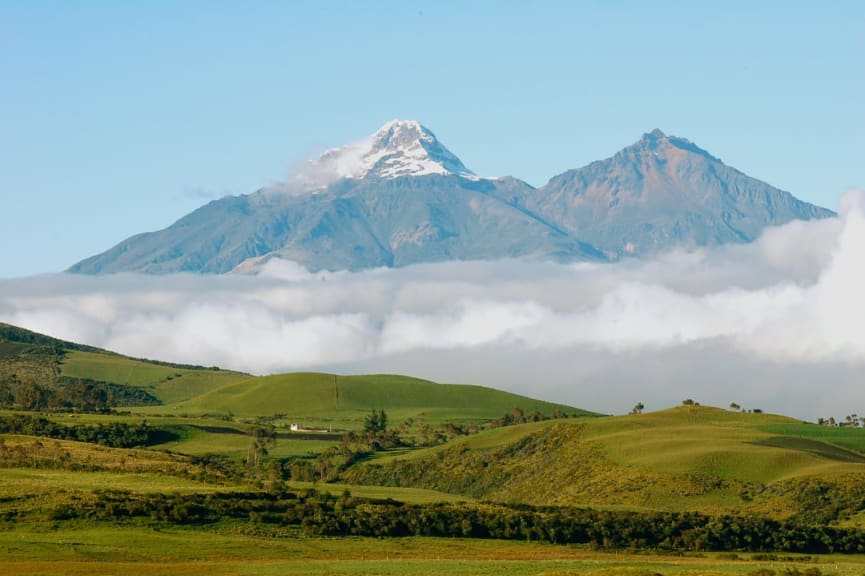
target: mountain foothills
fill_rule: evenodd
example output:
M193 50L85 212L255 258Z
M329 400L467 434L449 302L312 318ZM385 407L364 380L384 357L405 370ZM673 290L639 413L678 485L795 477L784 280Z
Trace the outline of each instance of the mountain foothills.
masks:
M152 408L157 411L181 412L185 415L216 415L223 419L233 416L250 419L279 417L320 424L335 420L360 423L371 409L387 409L395 417L405 418L486 420L496 418L518 406L527 411L548 415L558 411L583 416L592 413L565 405L542 401L481 386L440 384L417 378L392 375L343 376L313 373L280 374L262 377L210 367L170 363L132 358L103 350L56 339L0 322L0 408L71 411L110 411L116 408Z
M851 576L862 573L861 556L838 556L865 552L865 435L860 417L851 414L843 426L808 423L755 410L709 408L689 399L676 408L644 413L642 402L624 416L607 416L483 387L442 384L396 375L283 374L261 377L218 369L134 359L0 324L0 544L6 552L0 560L2 573L51 574L116 574L133 563L149 566L142 574L436 574L444 557L463 561L468 550L486 549L485 562L455 574L741 574L819 576L828 565L845 567L830 573ZM523 541L519 554L532 564L514 564L506 541ZM705 567L691 563L711 552L728 552ZM310 559L320 548L321 570L309 571ZM553 553L557 563L538 563L538 553ZM770 562L783 562L784 572L761 570ZM610 569L598 569L597 560L615 563ZM639 565L622 572L622 560ZM419 565L406 558L416 548Z
M415 121L391 121L364 141L326 151L320 158L306 162L288 181L246 195L225 197L206 204L162 231L139 234L102 253L71 266L71 272L94 274L133 271L148 273L253 271L272 257L296 261L311 270L361 269L375 267L398 267L423 262L530 257L567 261L611 261L630 256L646 256L676 247L690 248L754 240L766 226L833 216L833 212L798 200L789 194L735 170L689 141L654 130L612 157L556 176L539 189L513 177L486 178L475 175L425 127Z
M677 408L642 414L642 403L626 416L609 416L479 386L439 384L407 376L383 375L348 376L302 373L259 377L207 367L173 364L130 358L0 324L0 441L5 433L77 439L85 438L114 447L142 447L196 457L219 453L235 462L249 460L249 433L265 430L278 444L269 446L272 477L300 481L314 480L399 490L424 490L431 499L472 499L539 506L581 506L652 511L695 511L709 515L741 513L786 520L857 525L865 522L865 432L858 417L841 427L804 423L791 418L733 407L729 410L701 406L689 399ZM109 425L135 425L129 439L111 440ZM79 426L81 416L101 427ZM0 442L0 478L4 463Z

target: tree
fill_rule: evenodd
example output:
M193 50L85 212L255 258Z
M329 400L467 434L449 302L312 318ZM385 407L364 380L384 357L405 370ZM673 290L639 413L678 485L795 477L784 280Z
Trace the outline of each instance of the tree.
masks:
M519 407L515 407L512 412L513 418L513 422L516 424L520 424L525 422L525 416L523 410Z
M730 407L730 409L735 411L739 411L741 410L741 406L738 404L734 402L732 402L729 407Z
M364 425L364 431L366 432L375 434L380 432L384 432L387 428L387 414L383 409L379 411L380 410L373 409L369 415L365 418Z
M247 428L247 433L250 437L246 465L251 473L259 470L263 460L268 454L270 449L274 448L276 441L276 436L274 428L270 426L260 425L254 425Z
M276 460L271 460L267 467L267 478L269 481L269 487L271 491L278 492L284 488L283 475L283 470L281 464Z
M687 406L691 406L698 405L694 400L689 398L682 401L682 405Z
M631 412L632 415L642 414L644 407L643 403L639 402L638 402L633 408Z
M10 384L3 380L0 384L0 407L8 408L13 406L15 398Z
M28 381L22 382L18 389L16 400L23 410L35 410L43 407L44 399L44 390L32 381Z

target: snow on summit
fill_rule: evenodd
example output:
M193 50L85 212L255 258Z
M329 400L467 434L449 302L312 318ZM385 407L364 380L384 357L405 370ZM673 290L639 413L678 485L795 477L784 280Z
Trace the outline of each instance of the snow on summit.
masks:
M389 179L405 176L420 176L432 174L455 175L471 179L477 179L473 172L467 169L460 160L443 145L430 130L416 121L391 120L371 136L359 142L327 150L317 159L306 162L294 176L298 184L307 189L321 188L338 179L382 178Z

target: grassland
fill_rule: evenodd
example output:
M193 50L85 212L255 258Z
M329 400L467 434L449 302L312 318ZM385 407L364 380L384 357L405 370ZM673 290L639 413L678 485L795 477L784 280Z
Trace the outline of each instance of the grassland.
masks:
M478 386L448 385L397 375L342 376L315 372L258 377L224 370L148 362L62 342L0 325L0 379L13 372L51 383L59 376L142 388L163 404L123 408L124 413L60 413L43 415L67 426L146 422L173 434L173 439L146 449L124 449L17 435L0 435L0 571L12 574L343 574L635 574L755 574L758 570L819 569L822 573L861 574L865 571L865 559L852 556L758 560L748 556L673 556L600 553L580 547L504 541L416 538L309 538L279 525L233 520L190 526L138 517L120 521L79 519L54 521L51 510L92 500L108 489L123 494L190 498L201 494L244 493L278 486L267 463L312 462L323 453L338 461L348 449L339 432L360 430L371 409L386 409L392 428L410 420L416 426L467 425L445 443L431 447L403 446L347 459L332 483L309 484L287 477L288 488L421 505L444 502L481 508L488 501L515 504L578 506L649 513L691 511L709 515L741 514L851 527L865 527L865 429L816 426L778 415L742 413L701 406L683 406L654 413L611 417ZM242 470L252 442L247 429L258 424L274 425L278 436L258 470ZM514 411L547 415L566 413L572 417L497 427L461 437L463 432ZM286 427L292 422L339 433L290 435Z
M84 526L55 529L19 529L0 532L0 571L7 574L47 575L92 575L128 573L144 576L246 575L250 576L305 575L414 575L447 574L457 576L525 575L548 576L584 575L589 576L651 576L656 574L683 576L753 575L764 569L764 574L803 573L808 569L841 576L861 575L865 569L865 558L852 556L830 556L814 558L791 556L770 560L754 560L751 555L723 555L671 556L596 552L582 548L529 543L455 539L406 538L392 539L345 538L312 539L268 538L255 534L245 534L242 526L227 525L216 531L170 528L125 527L110 529Z
M486 431L439 446L397 455L383 455L348 472L347 478L356 482L429 488L491 500L536 504L584 505L616 509L697 511L705 513L756 513L784 519L802 513L815 502L807 500L804 487L818 480L824 493L843 492L865 479L865 457L859 452L821 440L775 433L819 429L782 416L736 413L710 407L684 406L655 413L617 417L549 421ZM844 435L848 447L865 438L865 429L848 429ZM855 510L864 494L857 490L845 514Z
M209 369L189 369L128 358L124 356L84 351L70 351L64 357L61 367L61 375L73 378L88 378L94 380L128 385L145 389L164 403L174 403L189 399L220 387L250 379L249 375L235 372Z
M373 409L385 409L394 423L410 418L421 418L430 423L448 421L481 422L495 418L518 407L527 412L537 411L548 414L558 411L585 414L589 413L569 406L551 403L479 386L441 384L404 376L386 375L343 376L315 373L294 373L248 379L223 386L190 400L165 407L165 409L192 415L205 414L225 414L243 418L278 415L284 419L325 427L332 424L351 429L360 429L365 416ZM158 412L158 408L149 408L146 412Z
M394 424L412 417L433 425L444 422L481 423L498 417L518 407L527 413L536 412L548 415L558 412L587 415L592 413L570 406L548 402L480 386L443 384L400 375L370 375L346 376L318 373L297 373L258 377L223 370L182 368L91 351L69 351L64 357L61 367L61 375L73 378L84 378L142 388L160 400L165 405L128 408L140 415L181 415L187 417L218 416L224 419L253 419L263 417L276 417L282 424L299 423L308 427L350 429L358 430L371 409L385 409Z

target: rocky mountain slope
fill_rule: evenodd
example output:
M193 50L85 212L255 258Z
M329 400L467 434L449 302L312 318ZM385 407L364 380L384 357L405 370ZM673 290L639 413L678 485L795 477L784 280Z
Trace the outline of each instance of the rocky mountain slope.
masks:
M779 225L797 219L806 220L833 216L831 211L800 201L790 194L743 174L685 139L667 135L656 129L610 158L555 176L544 186L531 192L523 203L524 207L601 250L610 258L653 253L675 247L691 248L701 246L752 241L766 226Z
M415 121L391 121L364 141L326 151L320 158L307 162L286 182L248 195L225 197L197 209L164 230L136 235L103 253L72 265L70 272L97 274L126 271L226 273L236 269L252 270L274 256L298 262L312 270L359 269L440 261L532 257L565 261L608 261L631 255L641 256L680 246L691 247L753 240L764 227L799 219L831 217L832 212L797 200L790 194L740 173L686 140L667 136L657 129L609 159L563 173L537 189L514 177L482 178L474 174L426 128Z

